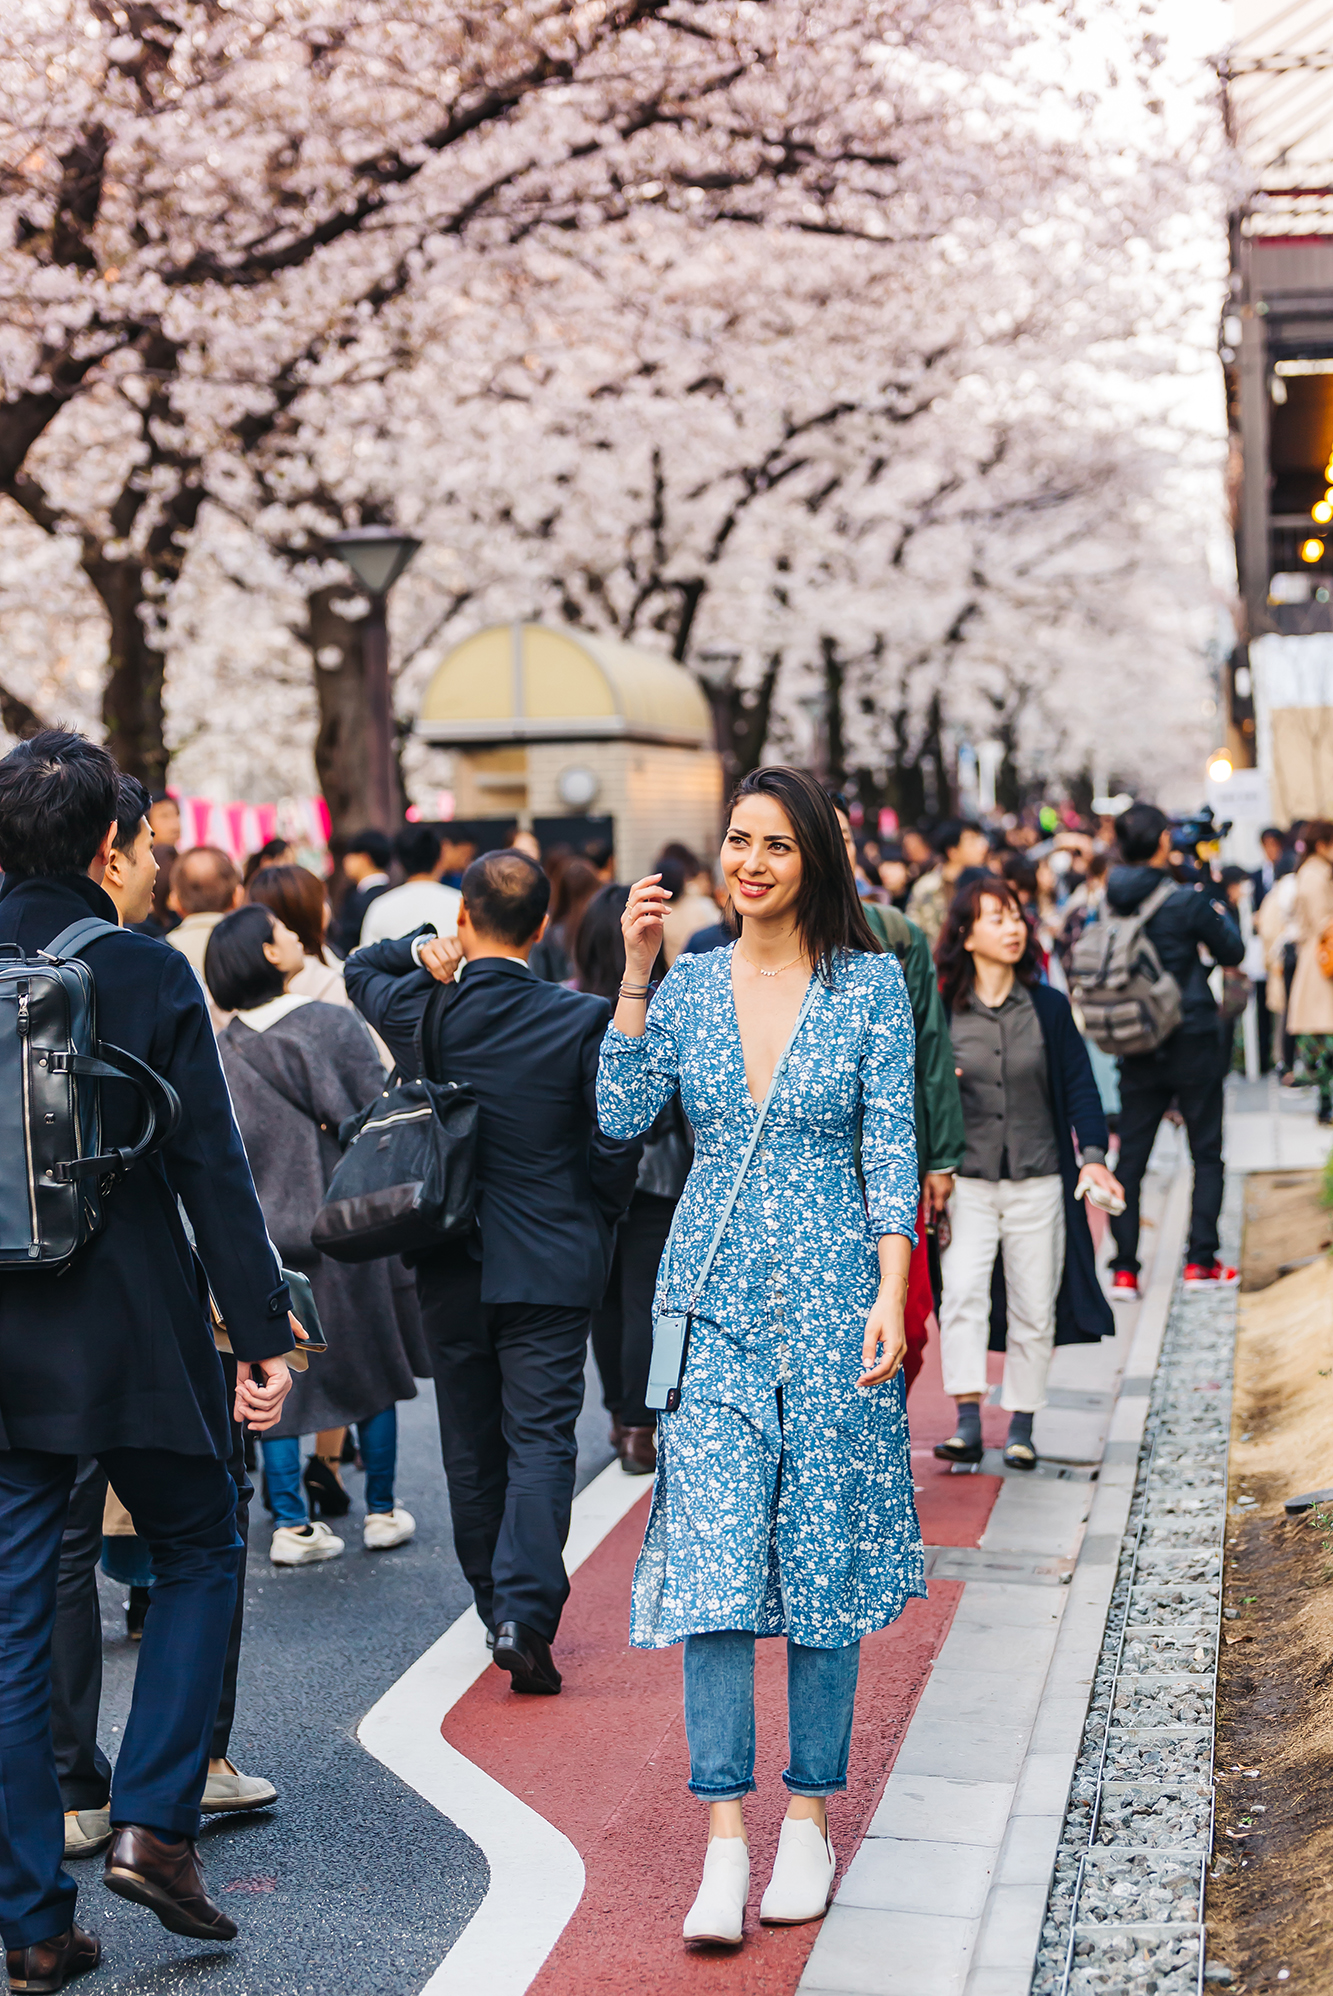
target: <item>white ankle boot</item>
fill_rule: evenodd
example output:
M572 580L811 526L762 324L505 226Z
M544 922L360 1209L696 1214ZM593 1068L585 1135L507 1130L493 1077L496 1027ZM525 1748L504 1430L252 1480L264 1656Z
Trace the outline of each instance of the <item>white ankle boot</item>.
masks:
M796 1924L820 1918L825 1914L832 1892L836 1863L831 1844L813 1820L786 1818L782 1823L778 1850L770 1883L761 1900L760 1921L769 1924Z
M686 1941L706 1941L732 1945L740 1943L743 1937L744 1914L750 1884L750 1863L748 1846L743 1838L715 1838L708 1844L701 1884L698 1894L684 1921L683 1936Z

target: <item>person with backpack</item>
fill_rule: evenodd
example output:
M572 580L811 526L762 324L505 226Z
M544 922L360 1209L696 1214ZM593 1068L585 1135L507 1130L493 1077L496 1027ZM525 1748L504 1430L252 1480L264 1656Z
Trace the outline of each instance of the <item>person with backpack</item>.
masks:
M240 1366L234 1413L258 1431L277 1421L289 1387L290 1295L269 1242L233 1117L202 989L182 954L118 926L115 905L100 885L117 832L119 773L104 749L67 730L41 730L0 761L0 1095L10 1139L0 1158L0 1775L0 1925L12 1987L52 1992L99 1961L99 1942L74 1924L76 1885L62 1870L63 1816L50 1727L51 1640L62 1533L79 1457L96 1456L151 1547L156 1583L140 1649L134 1701L114 1774L105 1883L120 1896L151 1908L171 1932L212 1941L234 1938L237 1927L207 1895L195 1840L237 1589L236 1487L228 1467L233 1437L222 1368L204 1305L211 1285ZM193 1225L197 1255L182 1223L181 1204ZM75 1086L83 1114L69 1113ZM81 1188L75 1208L63 1188Z
M1138 1298L1141 1183L1161 1119L1175 1101L1184 1119L1194 1171L1191 1219L1184 1283L1187 1289L1210 1290L1238 1283L1238 1274L1218 1259L1218 1224L1223 1192L1222 1135L1224 1065L1219 1013L1209 985L1210 966L1200 952L1226 968L1242 964L1245 948L1239 927L1206 879L1181 884L1172 872L1171 820L1155 805L1136 802L1117 819L1116 837L1123 864L1110 871L1102 917L1082 934L1072 954L1069 985L1090 1037L1105 1051L1120 1056L1120 1149L1117 1168L1125 1199L1125 1209L1110 1220L1117 1251L1112 1266L1112 1296L1120 1301Z

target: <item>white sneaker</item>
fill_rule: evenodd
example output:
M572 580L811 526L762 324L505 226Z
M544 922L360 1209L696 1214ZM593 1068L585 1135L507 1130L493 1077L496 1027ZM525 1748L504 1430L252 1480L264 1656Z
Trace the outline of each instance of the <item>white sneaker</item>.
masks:
M270 1561L276 1565L295 1567L329 1560L340 1556L345 1548L344 1541L333 1533L330 1527L322 1520L299 1527L279 1527L275 1529L270 1548Z
M712 1838L708 1844L700 1890L682 1925L684 1940L734 1945L742 1942L745 1907L750 1884L750 1862L748 1845L744 1838Z
M836 1862L830 1841L813 1820L786 1818L782 1823L778 1850L770 1883L761 1900L760 1921L767 1924L797 1924L824 1917L832 1894Z
M363 1526L363 1544L367 1550L389 1549L406 1543L413 1538L416 1528L415 1520L406 1509L396 1506L389 1514L367 1514Z
M112 1831L109 1806L99 1809L70 1810L64 1813L64 1857L71 1858L90 1856L110 1842Z
M276 1800L277 1793L275 1785L265 1779L243 1775L228 1759L223 1772L208 1772L200 1806L202 1811L210 1813L240 1812L267 1806Z

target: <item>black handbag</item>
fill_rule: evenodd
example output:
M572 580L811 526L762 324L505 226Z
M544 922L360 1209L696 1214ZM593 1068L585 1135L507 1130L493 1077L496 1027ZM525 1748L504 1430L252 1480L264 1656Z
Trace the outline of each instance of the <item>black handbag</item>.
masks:
M334 1259L352 1264L399 1254L410 1264L422 1255L452 1243L466 1243L474 1226L478 1103L470 1086L402 1077L395 1071L382 1095L338 1130L345 1154L333 1174L312 1229L312 1245ZM457 998L457 985L441 985L432 994L417 1037L418 1060L425 1066L424 1028L435 1025Z
M339 1133L346 1150L331 1179L311 1232L312 1246L338 1261L357 1263L394 1255L414 1258L469 1236L473 1227L478 1106L472 1090L464 1085L415 1080L392 1082L369 1107L343 1125Z

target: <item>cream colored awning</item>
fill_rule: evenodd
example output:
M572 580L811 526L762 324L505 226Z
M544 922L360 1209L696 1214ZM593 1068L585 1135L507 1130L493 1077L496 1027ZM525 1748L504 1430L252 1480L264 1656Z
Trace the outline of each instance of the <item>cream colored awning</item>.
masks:
M455 646L438 666L425 691L416 731L423 740L461 746L508 742L622 739L711 748L714 734L707 701L693 676L665 656L608 637L562 626L520 623L488 627Z

